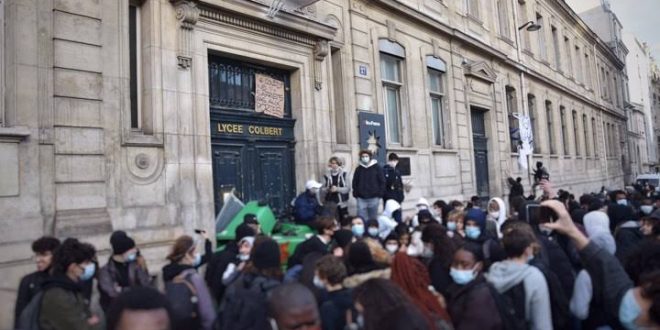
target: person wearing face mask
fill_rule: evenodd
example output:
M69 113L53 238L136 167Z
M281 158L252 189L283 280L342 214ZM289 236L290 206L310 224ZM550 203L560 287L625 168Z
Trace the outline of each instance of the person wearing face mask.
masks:
M242 238L238 243L239 248L239 252L236 256L235 260L227 265L227 267L222 276L222 282L225 287L229 286L238 276L245 266L249 260L251 250L254 243L254 236L248 236Z
M610 198L611 199L613 204L616 204L624 206L628 206L627 193L622 190L618 190L611 193Z
M359 164L354 173L352 183L352 192L357 201L358 215L364 219L376 219L378 216L378 211L380 200L384 197L385 191L385 179L383 170L375 159L370 151L366 150L361 150L359 156Z
M175 310L182 304L196 303L197 313L193 316L188 316L184 318L178 318L175 316L172 322L174 330L192 329L190 330L201 329L207 330L212 328L215 318L215 314L211 295L202 277L198 274L196 269L202 262L202 256L196 250L196 245L192 237L187 235L182 235L175 241L170 253L167 258L171 263L163 267L162 272L166 295ZM181 301L178 299L174 300L169 288L179 284L183 283L190 287L194 287L194 292L195 302Z
M347 274L346 267L340 258L328 255L323 257L316 262L315 271L315 276L313 282L315 287L323 292L319 300L319 311L321 316L322 330L343 330L346 324L347 319L351 319L356 314L352 309L352 304L351 290L345 288L342 283Z
M535 267L528 264L530 260L534 258L534 245L538 244L532 232L514 228L505 232L502 241L507 259L493 264L486 275L486 278L500 294L508 295L509 290L521 291L525 293L513 295L525 301L514 301L513 304L524 304L525 319L528 323L529 329L538 330L553 329L550 296L546 280L542 272Z
M601 290L594 290L594 299L600 302L603 307L605 316L608 324L613 327L623 327L630 330L641 329L655 329L660 327L660 315L658 311L660 307L660 273L647 273L636 287L617 259L604 248L589 239L574 225L565 209L557 201L546 201L541 204L550 208L557 214L558 218L555 222L543 225L569 237L578 250L583 263L593 282L593 287Z
M354 236L358 239L362 238L365 234L365 225L364 221L361 217L357 216L351 220L351 230Z
M33 297L37 295L41 290L42 285L46 280L50 278L50 272L52 264L54 251L60 246L60 241L56 238L48 236L44 236L33 242L31 247L34 254L34 259L36 266L36 271L25 276L21 280L17 295L15 307L15 324L14 328L18 328L21 313L25 307L29 304Z
M447 296L448 308L455 330L482 329L504 329L497 305L489 284L485 279L482 272L483 268L483 254L479 245L467 242L454 253L451 265L450 274L453 283L449 287ZM474 314L474 306L479 306L479 312Z
M491 237L501 238L502 236L500 229L502 225L507 219L507 210L506 205L502 199L497 197L491 199L488 203L487 212L488 210L487 216L486 229L489 233Z
M145 263L138 263L138 252L135 242L123 231L114 231L110 238L110 243L113 253L110 257L107 264L99 269L98 283L98 287L100 295L100 305L106 313L111 303L115 299L124 291L131 288L150 285L150 277L146 268L142 266Z
M649 216L655 209L652 199L646 198L644 200L643 199L639 208L639 214L640 218L643 217Z
M395 153L390 153L388 157L388 162L383 168L385 179L385 191L383 199L384 207L388 200L392 199L398 202L398 203L402 203L404 199L404 187L401 173L397 167L399 160L399 156Z
M451 283L451 279L449 273L453 254L457 246L455 241L447 236L445 228L439 224L431 224L424 228L421 238L424 246L421 257L428 260L428 269L432 285L436 291L445 296L447 295L447 289Z
M81 242L74 238L70 238L65 240L55 252L53 259L52 277L44 283L42 300L39 312L39 329L61 329L82 330L101 329L100 318L92 313L89 307L89 301L85 299L80 282L89 280L95 275L96 269L94 262L96 251L92 245Z
M448 214L447 219L445 225L447 229L447 235L452 238L457 239L462 241L465 237L464 224L464 220L465 212L458 210L453 210Z
M465 240L482 245L484 255L485 265L484 269L487 270L490 264L504 259L504 252L498 241L497 237L493 237L486 229L486 214L479 209L473 209L468 210L465 215Z
M378 240L379 241L381 240L380 235L379 225L379 221L375 219L371 219L366 222L366 231L363 237L367 237Z
M348 203L351 186L347 173L343 168L343 163L338 157L334 156L329 159L328 168L324 177L325 183L321 191L326 195L323 199L326 206L332 205L336 205L337 218L341 224L347 215L348 217Z
M399 236L394 232L387 236L383 245L386 251L392 255L396 254L400 249L399 240Z

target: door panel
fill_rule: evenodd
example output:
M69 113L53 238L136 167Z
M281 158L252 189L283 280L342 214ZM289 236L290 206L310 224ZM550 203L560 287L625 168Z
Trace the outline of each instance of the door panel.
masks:
M248 191L245 178L246 163L244 158L246 154L244 145L222 144L213 144L213 161L214 183L214 200L217 213L223 205L222 195L222 188L231 184L236 190L236 196L243 199L245 191Z
M483 111L472 109L471 114L471 119L473 138L473 142L475 165L476 188L478 196L483 200L488 200L490 192L489 191L488 154L488 147L485 126L485 112Z

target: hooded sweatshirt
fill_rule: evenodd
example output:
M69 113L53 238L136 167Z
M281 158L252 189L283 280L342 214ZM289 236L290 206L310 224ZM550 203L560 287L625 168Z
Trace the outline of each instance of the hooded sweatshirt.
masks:
M499 197L496 197L491 199L488 203L489 206L493 202L497 203L499 207L499 212L497 218L492 217L489 212L487 216L487 220L486 228L493 236L497 235L498 238L502 238L502 235L500 229L502 225L507 219L507 210L505 202Z
M386 201L384 212L378 217L379 229L379 235L381 239L385 239L390 233L397 225L397 223L393 217L393 213L401 208L400 204L396 201L392 199Z
M423 198L420 198L416 204L416 206L418 210L418 212L422 210L428 210L432 215L434 220L437 222L441 224L442 222L440 217L436 214L433 213L435 213L431 207L430 204L427 199ZM419 226L419 218L417 214L416 214L413 218L411 222L411 226L415 228Z
M598 211L593 211L586 214L583 220L586 233L592 242L604 249L609 253L613 255L616 250L616 245L613 237L610 232L610 224L609 217L604 212ZM580 320L586 320L591 316L592 319L599 315L590 315L592 299L593 299L593 286L591 276L587 271L583 269L578 274L574 286L573 295L570 302L570 309L573 315ZM596 326L603 325L598 323L605 323L596 321L596 323L589 323ZM604 312L601 310L596 310L593 312Z
M487 280L492 284L499 293L503 293L522 282L525 290L525 309L526 319L529 323L531 329L546 330L553 329L550 298L547 283L542 273L534 267L527 264L521 264L508 260L493 264L490 268L489 273L485 275Z
M353 196L357 198L367 199L374 198L383 198L385 191L385 179L383 169L378 165L376 160L372 159L367 165L361 163L356 169L352 182Z

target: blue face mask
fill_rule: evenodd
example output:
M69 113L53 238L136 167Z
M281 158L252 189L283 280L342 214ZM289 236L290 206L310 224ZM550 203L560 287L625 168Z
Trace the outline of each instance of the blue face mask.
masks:
M368 230L369 235L374 237L378 235L379 233L379 229L375 227L370 227Z
M468 226L465 228L465 232L467 237L472 239L476 239L480 236L481 232L481 230L479 227L473 226Z
M196 253L195 256L195 258L193 262L193 267L198 267L201 263L201 255L198 253Z
M364 225L359 224L357 225L353 225L351 229L353 234L357 237L362 237L364 234L365 228L364 230Z
M313 283L316 288L321 289L325 289L325 286L323 282L319 277L315 275L313 279Z
M94 263L90 263L83 267L83 272L79 277L81 281L86 281L92 278L93 277L95 272L96 266Z
M642 205L640 208L641 211L646 215L648 215L652 213L653 211L653 206L651 205Z
M460 270L452 267L450 271L450 275L455 283L459 285L464 285L472 281L476 277L476 273L473 269L465 270Z
M635 298L634 294L632 289L629 289L622 300L621 304L619 308L619 320L622 325L627 329L634 330L638 328L634 321L641 315L641 309Z
M135 261L137 257L137 255L136 253L132 253L130 254L125 257L125 261L129 263Z
M447 229L451 231L456 231L457 226L456 223L457 222L447 222Z
M617 200L617 204L625 206L629 205L628 204L627 199L620 199L622 200Z

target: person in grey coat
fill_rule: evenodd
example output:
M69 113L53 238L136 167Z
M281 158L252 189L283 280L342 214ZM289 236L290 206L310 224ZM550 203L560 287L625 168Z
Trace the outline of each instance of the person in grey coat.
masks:
M499 293L504 293L522 283L525 291L525 318L531 330L548 330L553 329L550 298L547 282L542 272L528 263L534 256L534 250L537 243L533 233L519 229L512 229L504 234L502 241L507 257L504 261L494 263L485 277Z

